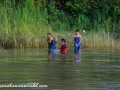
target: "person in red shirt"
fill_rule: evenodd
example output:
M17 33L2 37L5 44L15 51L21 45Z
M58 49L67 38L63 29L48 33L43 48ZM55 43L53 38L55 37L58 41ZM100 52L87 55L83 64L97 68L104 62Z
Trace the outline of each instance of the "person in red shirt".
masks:
M61 39L61 43L57 43L61 45L60 52L62 53L66 53L67 52L67 48L66 41L64 38Z

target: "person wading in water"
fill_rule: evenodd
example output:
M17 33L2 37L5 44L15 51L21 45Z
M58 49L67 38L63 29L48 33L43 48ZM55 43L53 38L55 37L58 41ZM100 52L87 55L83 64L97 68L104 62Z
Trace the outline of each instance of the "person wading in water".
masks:
M47 39L49 52L50 54L51 50L56 49L56 42L53 38L51 34L52 33L48 33L47 35Z
M75 34L73 38L74 46L74 52L75 54L80 53L80 49L82 48L81 42L82 40L82 36L80 34L78 28L75 32Z

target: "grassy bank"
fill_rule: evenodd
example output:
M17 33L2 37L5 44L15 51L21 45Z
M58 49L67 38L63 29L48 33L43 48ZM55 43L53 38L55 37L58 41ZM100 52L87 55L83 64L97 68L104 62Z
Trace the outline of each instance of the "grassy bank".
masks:
M84 32L86 33L82 32L81 31L82 39L82 47L85 48L105 48L116 49L120 49L120 38L117 38L110 33L100 32L94 32L96 33L92 32ZM72 35L73 37L74 32L70 33L67 32L63 34L61 33L62 34L58 33L53 35L58 39L56 40L60 40L60 38L64 38L68 41L67 42L68 47L73 48Z
M41 47L45 46L43 40L44 42L44 36L45 36L47 32L52 32L52 28L48 25L46 25L46 21L45 17L43 17L42 13L39 8L37 9L33 8L35 7L30 8L26 6L25 8L16 9L12 8L8 8L3 6L1 6L0 15L0 43L2 47L9 48L22 48Z
M46 11L39 8L33 7L35 6L30 7L28 6L21 8L15 9L17 8L12 8L5 6L0 5L0 43L1 47L8 48L40 48L47 47L46 36L46 35L48 32L52 33L54 37L58 40L62 39L60 38L64 38L68 41L67 42L68 47L73 47L72 37L74 33L74 30L78 28L81 30L81 32L83 39L82 44L83 48L115 48L120 49L120 38L116 39L110 36L111 25L114 25L113 32L115 28L116 29L119 29L120 27L119 25L120 23L115 23L109 18L106 20L105 18L104 20L99 16L93 24L94 27L87 29L90 29L89 32L83 33L82 34L82 29L83 31L84 27L90 27L89 20L89 19L82 15L80 15L78 21L76 21L76 25L71 27L72 24L68 21L70 21L69 18L67 18L65 14L61 12L61 18L59 21L58 19L54 20L50 23L48 21L49 16L48 16ZM101 23L102 20L102 25Z

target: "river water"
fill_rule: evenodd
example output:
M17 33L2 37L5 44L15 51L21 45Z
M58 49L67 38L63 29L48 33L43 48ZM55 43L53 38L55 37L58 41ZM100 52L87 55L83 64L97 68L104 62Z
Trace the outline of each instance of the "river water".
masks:
M120 50L100 49L83 49L81 50L81 54L77 55L78 54L74 55L73 50L68 50L70 51L66 54L59 54L61 53L54 54L50 54L48 55L47 49L43 49L35 50L37 49L24 50L20 50L17 49L13 50L1 50L0 53L0 90L120 90ZM27 85L32 85L32 87L20 87L20 85ZM12 86L14 85L19 85L16 87ZM9 85L6 88L5 85Z

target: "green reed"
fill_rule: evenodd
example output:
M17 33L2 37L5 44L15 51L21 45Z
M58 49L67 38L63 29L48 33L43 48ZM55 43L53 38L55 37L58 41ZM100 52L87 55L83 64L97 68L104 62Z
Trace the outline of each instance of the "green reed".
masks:
M45 46L44 39L45 41L45 36L47 32L52 32L52 28L48 25L44 24L46 23L46 19L45 18L42 14L44 14L44 13L39 11L42 11L39 8L37 9L34 7L31 8L26 6L27 7L17 9L11 8L9 8L1 6L2 7L0 13L0 18L1 16L0 21L1 22L0 29L0 38L1 46L10 48L14 47L20 48L37 47Z
M120 41L119 39L115 39L110 36L110 34L111 28L114 32L115 29L120 29L119 22L118 24L112 22L112 21L110 18L106 19L103 18L99 16L98 15L93 23L93 26L91 27L89 19L85 16L83 15L79 15L79 17L77 20L71 19L61 12L59 18L55 18L52 22L52 19L49 25L48 22L48 16L46 11L45 10L41 10L41 8L33 6L27 6L20 8L13 8L0 5L0 41L1 47L8 48L38 48L47 47L46 36L46 35L49 31L54 36L57 41L60 41L61 38L65 38L66 39L68 48L72 48L73 47L73 43L72 39L73 39L74 32L77 28L80 29L81 34L83 39L82 42L83 49L84 48L120 48ZM84 29L88 32L82 33L83 29ZM113 23L114 28L111 27L112 23Z

